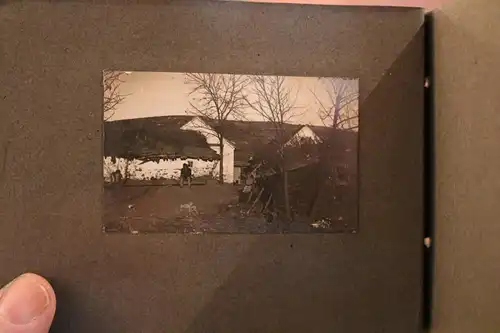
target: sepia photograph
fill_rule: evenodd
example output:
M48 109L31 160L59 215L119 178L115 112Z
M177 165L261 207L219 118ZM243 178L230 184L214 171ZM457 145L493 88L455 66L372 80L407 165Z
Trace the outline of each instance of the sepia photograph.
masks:
M211 233L235 234L320 233L358 232L358 142L359 120L359 82L357 78L337 77L308 77L214 73L190 73L115 71L103 71L103 231L137 234L160 233L206 234Z

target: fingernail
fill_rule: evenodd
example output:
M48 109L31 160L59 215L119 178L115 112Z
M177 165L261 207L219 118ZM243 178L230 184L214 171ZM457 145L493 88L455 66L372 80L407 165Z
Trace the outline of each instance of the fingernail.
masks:
M0 294L0 316L11 323L17 325L23 325L29 323L44 313L50 302L50 298L48 290L30 275L23 275L13 281L1 290L3 291Z

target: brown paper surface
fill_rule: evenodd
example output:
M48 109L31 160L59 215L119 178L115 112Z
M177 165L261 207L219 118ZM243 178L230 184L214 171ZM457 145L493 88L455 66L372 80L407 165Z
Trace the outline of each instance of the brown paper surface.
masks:
M150 1L139 4L115 1L102 5L79 2L6 2L0 7L1 85L0 140L2 159L0 195L0 258L2 283L27 270L43 274L53 283L59 300L54 332L370 332L417 332L420 312L422 229L423 56L422 11L413 9L282 5L195 1ZM235 236L157 235L153 236L107 235L101 232L102 158L102 98L101 75L104 68L155 71L198 71L319 76L359 76L361 100L360 165L360 229L357 235L241 235Z

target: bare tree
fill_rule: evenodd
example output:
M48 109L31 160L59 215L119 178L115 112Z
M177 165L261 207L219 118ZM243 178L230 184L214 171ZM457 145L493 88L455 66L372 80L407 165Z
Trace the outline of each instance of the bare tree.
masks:
M286 145L290 138L285 125L290 122L300 114L296 104L298 91L286 84L286 78L282 76L267 76L259 75L250 77L252 84L246 99L248 106L261 116L264 120L271 123L274 130L274 138L273 142L276 146L279 159L279 170L282 175L283 181L284 204L287 218L291 220L291 215L288 180L287 163L285 151Z
M334 129L345 130L356 130L359 126L359 91L358 80L347 78L324 78L318 78L324 88L321 98L313 91L311 91L315 97L319 105L318 114L324 125ZM341 185L345 176L344 166L337 161L345 161L346 142L338 138L332 132L332 136L326 141L321 149L322 160L325 160L323 171L324 175L323 178L336 181L332 182L328 181L321 184L315 194L315 198L311 207L309 215L316 219L319 211L328 210L328 207L323 208L324 202L321 198L330 197L336 197L338 201L344 195L347 187ZM327 206L332 203L328 200ZM352 186L347 188L351 190Z
M104 99L103 103L104 119L106 121L110 119L114 115L119 104L123 102L128 95L120 93L120 86L123 82L123 77L126 73L122 71L118 71L104 70L103 73L103 77Z
M318 97L315 92L312 91L317 101L321 105L317 113L325 125L337 129L354 129L358 128L359 113L358 112L358 101L359 95L358 80L343 78L319 78L325 86L325 90L328 96L327 101L325 101Z
M219 152L220 157L219 168L219 182L224 183L224 166L223 162L224 150L224 143L226 124L228 119L244 119L244 112L246 105L244 95L244 91L249 82L246 76L230 74L186 73L186 83L192 85L191 93L192 99L190 102L191 109L187 113L204 118L208 118L211 122L212 127L215 129L215 133L207 133L215 136L219 145Z

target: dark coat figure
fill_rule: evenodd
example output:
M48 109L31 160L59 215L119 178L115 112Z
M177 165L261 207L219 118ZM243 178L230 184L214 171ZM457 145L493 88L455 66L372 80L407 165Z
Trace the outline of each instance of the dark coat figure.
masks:
M180 187L183 187L185 182L186 183L187 183L189 188L190 186L191 188L192 172L192 171L190 167L187 163L184 163L182 168L181 171L180 183Z
M121 183L122 179L122 175L120 170L118 169L111 173L110 179L111 177L111 183L118 184L116 183Z

